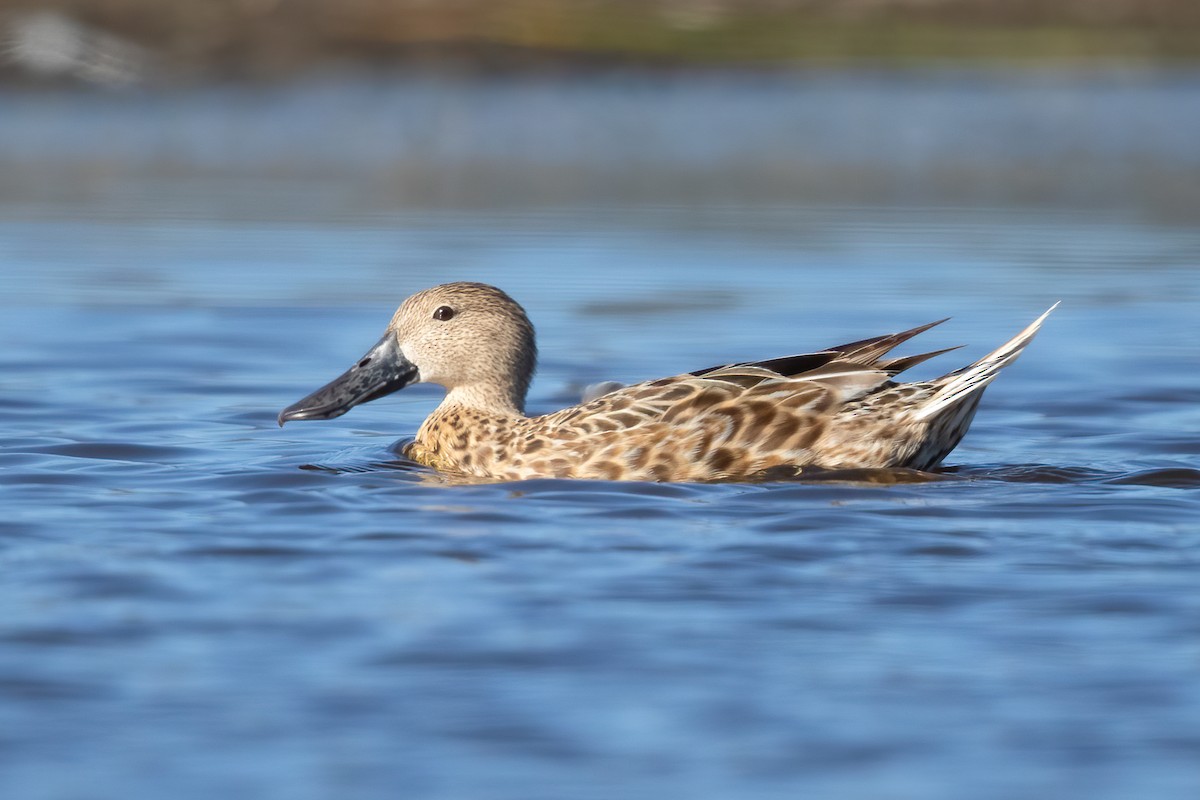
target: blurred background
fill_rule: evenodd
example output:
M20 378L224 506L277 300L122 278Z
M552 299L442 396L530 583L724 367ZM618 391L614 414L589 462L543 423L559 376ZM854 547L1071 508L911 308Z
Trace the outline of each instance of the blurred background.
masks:
M500 4L467 0L213 0L3 1L1 170L6 203L37 198L126 208L134 185L156 196L153 211L181 204L241 214L247 202L259 213L329 215L383 209L614 203L1004 204L1115 208L1192 219L1200 192L1192 66L1200 55L1200 6L1185 0L648 0L529 0ZM204 189L212 179L224 182L216 197Z

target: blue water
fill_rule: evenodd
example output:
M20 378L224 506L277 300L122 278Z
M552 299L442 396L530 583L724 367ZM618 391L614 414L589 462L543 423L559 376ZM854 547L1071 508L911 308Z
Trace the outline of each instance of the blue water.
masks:
M798 204L677 202L422 209L379 201L368 213L290 214L302 202L274 176L243 176L230 214L223 184L139 177L123 195L121 175L105 177L97 203L9 197L0 224L0 795L15 798L731 798L1194 798L1200 791L1200 442L1200 226L1134 208ZM574 402L589 382L651 378L729 360L769 357L955 317L922 337L923 348L968 345L915 371L926 377L972 361L1059 299L1064 302L1026 354L989 389L973 429L938 477L714 486L541 481L448 486L393 451L439 400L436 388L415 387L328 422L275 425L278 410L339 373L379 337L395 305L411 291L454 278L491 281L523 302L538 328L542 357L530 404L541 412ZM338 183L311 177L314 203L337 207Z

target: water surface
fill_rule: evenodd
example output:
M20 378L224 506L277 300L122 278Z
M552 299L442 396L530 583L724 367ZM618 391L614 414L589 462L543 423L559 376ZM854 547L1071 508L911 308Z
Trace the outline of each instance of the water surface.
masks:
M0 785L6 798L415 797L447 798L778 797L1003 798L1025 796L1194 798L1200 790L1200 410L1195 314L1200 298L1200 228L1118 208L667 203L451 209L382 205L370 214L288 216L286 188L249 176L264 213L220 213L221 183L183 199L155 180L90 211L44 198L7 200L0 230L4 266L0 345ZM393 452L438 401L439 390L419 386L324 423L274 424L278 410L342 371L379 337L396 303L413 290L454 278L492 281L524 302L538 328L543 358L529 401L536 412L571 404L589 382L639 380L720 363L811 349L954 316L918 344L968 347L914 370L924 378L964 364L1002 342L1057 299L1064 302L1023 358L989 389L974 427L938 477L708 485L543 481L449 487Z

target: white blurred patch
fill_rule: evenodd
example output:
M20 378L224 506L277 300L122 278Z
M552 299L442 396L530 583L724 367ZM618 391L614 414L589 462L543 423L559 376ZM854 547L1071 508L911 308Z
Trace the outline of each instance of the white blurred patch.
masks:
M92 83L110 86L128 85L139 81L146 73L148 57L143 49L121 38L86 26L58 12L42 11L13 17L6 25L3 54L6 60L33 74L46 77L73 77Z
M606 381L587 385L584 389L582 395L581 403L586 403L596 399L619 389L624 388L625 384L613 381Z
M728 0L664 0L658 8L659 15L669 26L686 31L697 31L709 29L721 24L728 15L730 10Z

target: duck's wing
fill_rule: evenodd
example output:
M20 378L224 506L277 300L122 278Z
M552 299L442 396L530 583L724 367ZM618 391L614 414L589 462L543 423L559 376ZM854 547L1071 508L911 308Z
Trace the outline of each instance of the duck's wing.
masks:
M752 362L721 365L677 376L625 386L578 406L542 418L547 425L586 434L627 429L655 422L687 425L708 414L729 415L734 409L753 410L760 416L804 416L826 413L881 386L897 373L946 351L941 350L893 359L881 360L890 350L944 320L907 330L840 345L821 351Z

